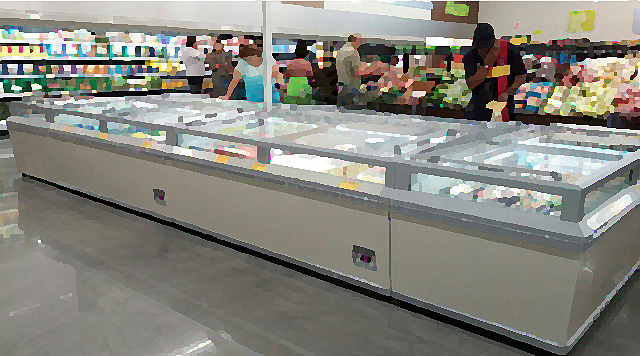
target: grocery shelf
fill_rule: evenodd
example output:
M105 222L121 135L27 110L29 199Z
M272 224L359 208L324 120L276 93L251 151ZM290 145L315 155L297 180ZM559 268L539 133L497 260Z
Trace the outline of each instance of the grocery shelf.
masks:
M63 63L72 62L125 62L140 61L142 62L156 60L161 60L162 58L151 57L147 58L141 57L122 57L118 58L102 57L52 57L46 58L41 58L23 57L25 58L8 57L0 58L3 63L11 64L18 63L36 63L40 62L44 63L65 62Z

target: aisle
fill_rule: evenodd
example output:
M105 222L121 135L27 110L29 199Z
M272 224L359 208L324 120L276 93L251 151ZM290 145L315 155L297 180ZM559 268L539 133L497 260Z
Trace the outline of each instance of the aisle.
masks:
M0 140L1 212L18 209L19 213L4 219L3 224L16 224L20 228L8 239L0 239L0 351L16 356L169 355L211 355L421 355L525 355L524 351L472 333L342 288L200 238L19 176L7 141ZM637 273L630 283L614 300L607 312L578 344L572 355L640 355L640 281Z

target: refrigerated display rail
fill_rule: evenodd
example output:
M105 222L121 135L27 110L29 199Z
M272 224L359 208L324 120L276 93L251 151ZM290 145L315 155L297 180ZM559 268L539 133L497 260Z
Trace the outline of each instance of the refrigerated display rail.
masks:
M51 99L14 103L20 114L7 120L15 155L20 172L147 212L376 291L558 353L567 353L635 270L640 259L639 206L640 141L637 132L556 125L547 127L509 123L485 123L396 115L341 112L320 107L299 108L282 105L267 113L261 106L182 95L167 97L102 99L94 101L70 101L57 106Z

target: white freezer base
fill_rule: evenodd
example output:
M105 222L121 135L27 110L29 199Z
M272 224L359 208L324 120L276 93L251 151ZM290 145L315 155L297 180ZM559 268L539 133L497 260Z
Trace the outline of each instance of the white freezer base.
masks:
M154 214L227 237L264 252L274 252L282 258L312 267L321 266L325 274L351 276L371 287L388 291L390 287L389 270L389 233L388 210L353 204L310 193L305 193L220 172L193 167L194 171L176 167L174 163L151 158L147 160L41 136L19 132L11 132L11 139L19 170L25 174L86 192L140 210ZM376 252L377 271L373 271L356 266L352 259L353 244ZM165 207L155 202L153 189L165 190Z
M106 150L12 130L11 139L19 170L28 175L78 190L203 231L268 254L395 297L558 353L567 353L625 281L638 267L640 240L637 231L640 208L635 209L617 223L583 254L575 253L397 214L391 214L391 236L388 209L376 208L243 178L211 169L201 168L133 153L119 153L117 148ZM351 255L353 244L376 251L377 271L366 270L354 265ZM166 191L166 206L157 204L152 193L153 188Z
M579 254L530 243L391 213L392 235L392 266L393 296L441 313L488 329L557 353L566 354L573 346L626 281L638 269L640 254L640 235L637 222L640 218L640 208L636 207L602 236L585 253Z

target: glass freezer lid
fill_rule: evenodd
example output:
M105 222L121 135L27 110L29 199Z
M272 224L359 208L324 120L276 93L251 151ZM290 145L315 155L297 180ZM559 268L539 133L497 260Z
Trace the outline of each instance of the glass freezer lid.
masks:
M500 145L483 142L465 145L456 148L456 152L445 153L440 158L439 164L445 166L449 165L472 169L493 168L512 168L522 174L529 174L545 180L558 180L572 184L578 184L596 172L621 159L621 155L595 154L591 158L588 153L583 154L571 149L563 149L559 147L544 147L535 145L517 144Z
M343 126L339 126L334 128L330 128L325 132L313 133L293 140L293 142L304 145L351 152L356 153L388 157L394 156L394 149L395 145L404 144L414 140L418 137L417 136L382 133L372 133L363 131L351 130Z
M303 123L292 121L288 121L278 117L269 117L263 120L263 125L249 125L243 130L234 132L234 135L257 139L262 138L273 138L300 133L319 127L315 124ZM254 119L255 122L260 122L256 119Z
M467 133L479 130L479 125L472 125L464 123L453 123L410 118L405 118L401 119L384 115L370 115L373 117L364 119L359 115L355 115L352 120L344 120L338 125L350 130L359 131L364 131L370 133L385 133L401 135L411 135L415 136L428 135L432 135L436 133L451 131L457 133Z
M463 180L459 179L422 174L414 174L411 179L411 185L410 190L420 192L438 195L456 199L502 207L502 208L519 210L524 212L559 217L561 213L562 200L562 196L528 190Z
M613 147L617 150L623 149L627 151L635 151L640 149L640 133L634 134L613 134L589 135L581 133L567 132L559 132L549 141L552 143L557 143L573 145L579 144L584 147L607 148Z

